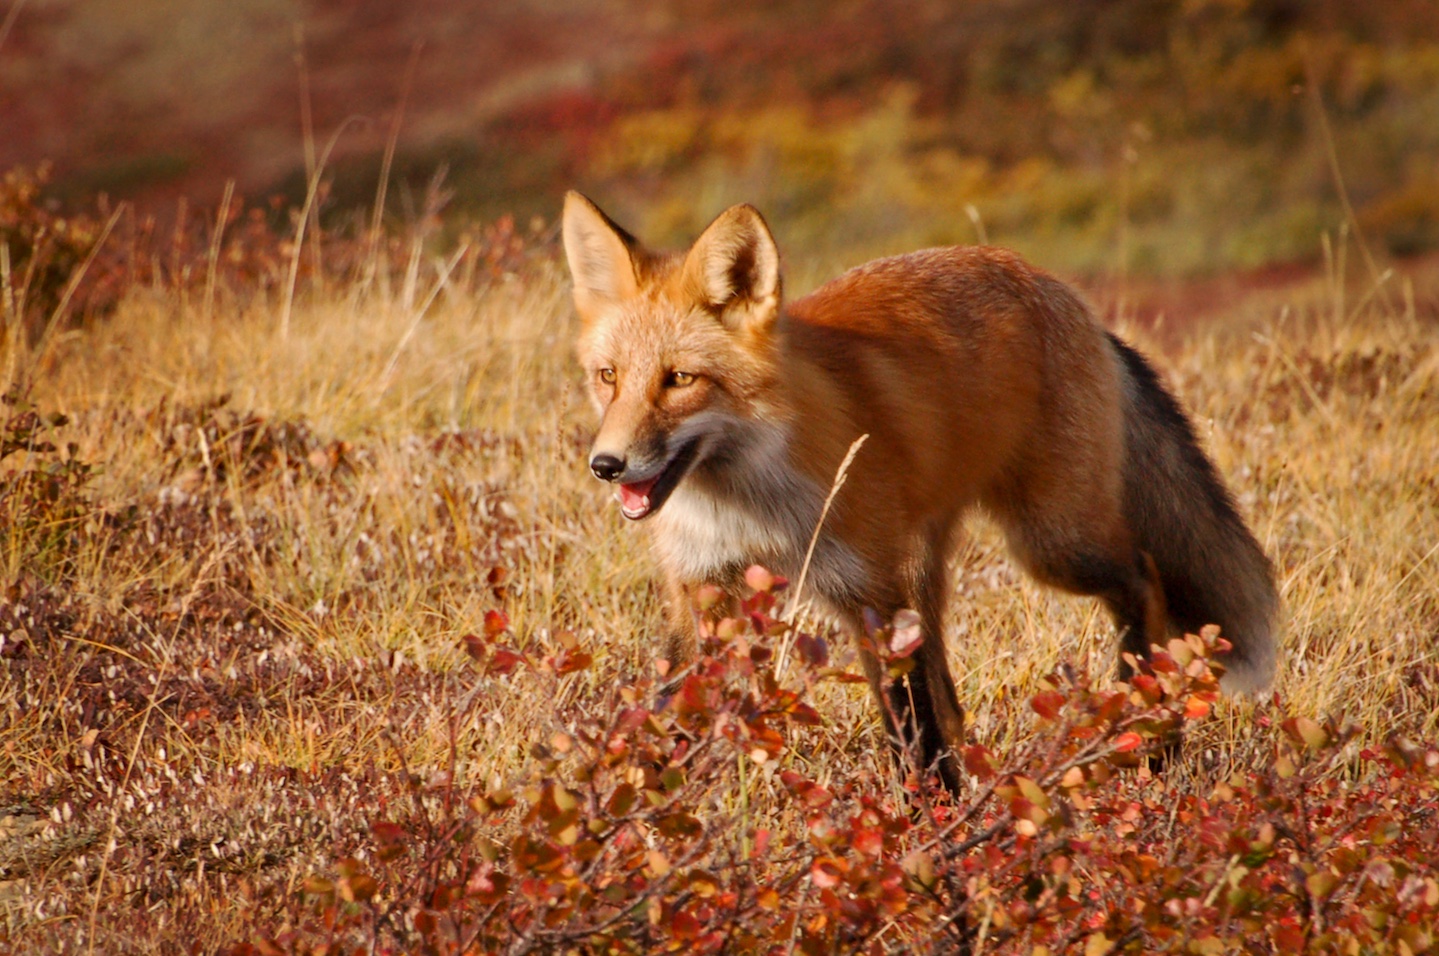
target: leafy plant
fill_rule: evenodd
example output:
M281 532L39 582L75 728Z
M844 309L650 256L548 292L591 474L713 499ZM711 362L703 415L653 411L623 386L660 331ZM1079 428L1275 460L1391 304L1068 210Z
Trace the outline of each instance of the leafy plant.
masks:
M1029 702L1041 725L1031 744L1005 755L975 743L962 753L973 791L953 802L910 772L898 803L877 774L826 787L796 757L795 735L823 720L804 695L776 679L774 644L789 631L771 615L780 581L759 573L750 579L772 584L744 599L741 618L707 619L704 655L661 694L651 678L617 688L601 714L566 713L563 728L534 746L532 768L522 780L468 783L449 775L427 786L412 778L410 812L375 817L369 854L337 861L331 874L306 881L307 912L293 928L230 948L232 954L404 952L448 953L849 952L1228 952L1241 950L1423 952L1430 946L1439 900L1435 875L1439 750L1400 745L1353 756L1344 746L1349 730L1300 718L1284 718L1285 745L1262 775L1218 783L1208 797L1173 791L1144 761L1210 715L1218 691L1211 654L1225 645L1214 630L1157 648L1130 684L1101 689L1063 668ZM559 685L591 660L570 634L522 651L510 643L505 616L494 611L483 635L464 638L475 668L471 707L490 680L526 680ZM748 777L763 776L782 795L777 828L724 798ZM797 636L803 687L855 677L829 666L825 642L812 634ZM887 626L872 630L870 643L897 674L913 647Z

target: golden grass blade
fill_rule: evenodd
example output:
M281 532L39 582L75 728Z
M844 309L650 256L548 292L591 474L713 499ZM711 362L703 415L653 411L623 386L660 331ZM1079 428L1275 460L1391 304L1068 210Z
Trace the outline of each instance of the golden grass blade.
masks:
M836 497L846 481L848 470L859 450L868 438L869 434L863 434L852 443L839 466L811 537L799 577L789 598L785 619L792 622L802 620L802 615L807 613L809 606L802 596L807 576L824 522ZM778 652L776 670L777 676L783 676L792 639L792 633L787 635Z

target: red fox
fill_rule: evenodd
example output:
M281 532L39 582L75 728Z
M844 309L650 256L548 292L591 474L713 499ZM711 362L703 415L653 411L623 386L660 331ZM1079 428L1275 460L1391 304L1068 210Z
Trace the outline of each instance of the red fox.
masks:
M839 464L859 435L869 435L819 531L806 581L845 630L859 634L866 607L888 619L904 607L920 613L922 639L910 675L889 687L889 733L954 790L961 779L953 749L964 740L962 712L945 655L942 627L949 555L958 524L968 510L981 507L997 520L1017 561L1042 583L1102 599L1116 620L1123 650L1144 655L1152 642L1215 622L1234 647L1223 658L1227 691L1259 692L1273 680L1278 600L1272 570L1176 401L1143 356L1101 326L1074 290L1010 252L990 247L936 248L866 263L794 302L782 303L779 251L764 218L749 204L730 207L684 252L651 252L580 193L567 194L561 230L582 329L577 350L601 419L588 463L596 478L615 484L624 517L649 522L667 583L672 664L694 656L693 591L705 582L734 587L753 563L793 577L800 571ZM878 662L862 654L875 693L884 694Z

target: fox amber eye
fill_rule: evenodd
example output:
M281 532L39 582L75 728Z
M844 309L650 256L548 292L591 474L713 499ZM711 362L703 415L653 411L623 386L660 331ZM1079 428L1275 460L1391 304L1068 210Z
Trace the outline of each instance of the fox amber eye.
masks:
M695 378L694 374L682 371L672 371L669 376L667 384L673 387L684 387L690 385L694 382Z
M598 377L603 384L610 385L614 385L616 381L616 374L614 369L610 368L601 368L598 373Z

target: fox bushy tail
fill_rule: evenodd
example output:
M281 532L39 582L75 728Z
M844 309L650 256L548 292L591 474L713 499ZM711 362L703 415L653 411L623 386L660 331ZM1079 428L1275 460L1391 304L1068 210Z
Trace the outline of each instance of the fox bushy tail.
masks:
M1217 624L1234 649L1224 658L1226 690L1257 694L1271 684L1276 666L1276 633L1279 603L1271 564L1237 511L1234 499L1201 449L1188 418L1143 356L1111 333L1110 338L1127 376L1125 512L1140 545L1157 565L1171 624L1176 630L1195 633L1205 624Z

